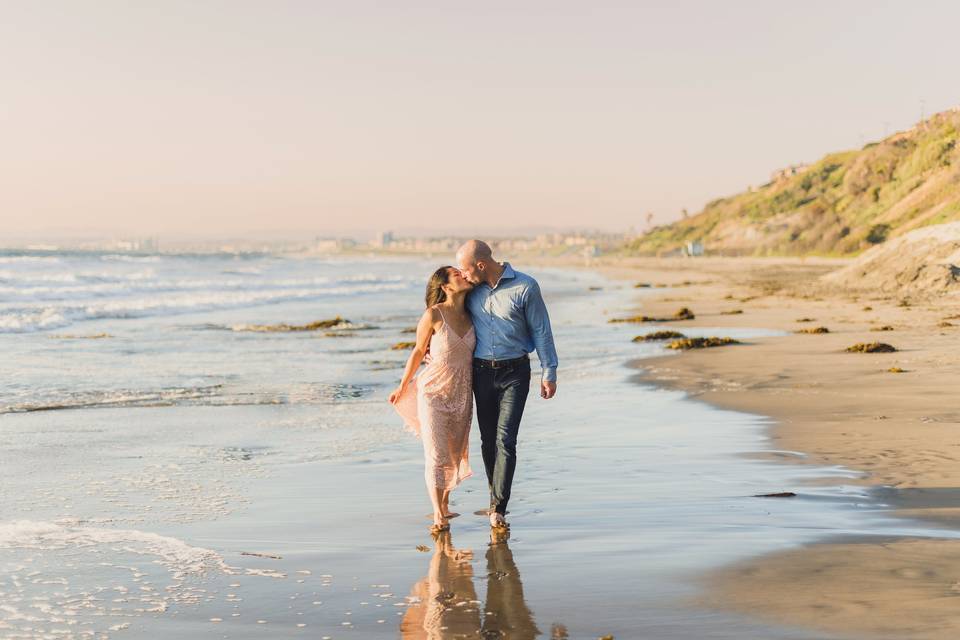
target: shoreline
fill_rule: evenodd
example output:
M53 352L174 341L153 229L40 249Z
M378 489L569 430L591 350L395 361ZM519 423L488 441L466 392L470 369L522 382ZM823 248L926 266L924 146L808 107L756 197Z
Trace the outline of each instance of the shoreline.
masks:
M944 538L884 538L831 539L749 559L712 573L703 580L708 592L698 604L770 621L836 633L854 633L877 637L948 638L960 633L960 615L954 614L954 598L960 594L960 540L948 538L960 519L960 437L953 437L960 418L949 397L960 378L960 357L946 350L960 334L960 327L940 326L960 310L958 302L940 299L904 306L896 297L858 295L826 288L815 279L846 261L829 260L731 259L637 260L633 264L600 268L613 277L654 284L653 292L638 303L645 315L666 318L685 305L697 315L694 320L635 325L639 335L654 327L673 330L713 328L768 328L787 332L783 336L750 340L745 344L676 353L630 362L638 371L638 381L680 391L716 407L767 416L775 422L767 429L772 451L802 452L803 456L781 456L788 463L839 466L862 473L860 478L813 481L825 485L862 485L895 516L944 527ZM880 340L899 349L894 353L846 353L848 345ZM795 334L800 328L826 326L829 334Z

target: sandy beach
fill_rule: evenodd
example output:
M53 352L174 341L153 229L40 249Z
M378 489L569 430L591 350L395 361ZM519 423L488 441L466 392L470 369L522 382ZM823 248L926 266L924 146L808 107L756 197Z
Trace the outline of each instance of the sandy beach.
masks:
M642 381L681 390L715 406L773 417L770 438L784 463L838 466L859 472L861 477L841 482L866 486L870 496L906 522L917 520L943 528L943 538L831 536L793 550L763 555L711 574L703 604L768 620L857 637L910 638L954 638L960 629L956 598L960 593L960 543L953 534L960 512L960 445L955 390L960 378L960 358L955 350L960 304L948 298L908 299L898 295L860 296L825 284L818 277L846 264L836 260L712 259L638 260L608 269L611 274L653 287L638 311L653 317L668 316L685 306L697 315L693 320L658 323L659 328L681 331L705 327L763 327L783 330L786 334L713 349L694 350L636 362ZM847 347L878 340L898 349L891 353L849 353ZM820 478L793 489L801 496L812 487L837 483L836 478ZM829 333L798 333L816 327L826 327Z
M392 346L407 338L421 306L423 280L436 263L422 258L295 258L278 256L62 254L5 256L18 267L17 290L32 306L6 309L0 419L7 442L0 467L4 518L0 525L0 637L220 637L434 638L473 637L631 637L807 640L824 636L803 617L757 618L754 607L713 602L710 594L735 594L732 588L716 588L704 578L762 555L791 554L830 535L895 537L930 528L890 516L852 471L834 463L782 464L784 443L769 441L772 410L756 405L747 412L713 404L712 397L665 386L694 379L636 381L636 362L649 357L662 378L677 377L670 368L702 356L723 368L721 358L792 340L772 317L759 315L764 298L745 303L743 316L722 316L725 276L687 273L682 268L709 263L669 263L649 273L628 264L630 279L612 279L591 269L539 265L520 256L514 262L542 283L561 354L561 391L553 401L531 398L523 421L508 540L491 540L484 478L472 477L454 494L452 532L445 540L430 539L421 443L408 433L386 398L396 383L405 354ZM632 337L650 328L607 320L631 313L639 302L645 313L671 313L681 304L699 313L686 332L740 340L741 346L663 359L663 343L633 343ZM760 500L753 495L788 490L803 492L796 500ZM634 282L647 277L670 288L634 288ZM479 439L473 432L470 457L480 462ZM706 289L685 283L710 279Z

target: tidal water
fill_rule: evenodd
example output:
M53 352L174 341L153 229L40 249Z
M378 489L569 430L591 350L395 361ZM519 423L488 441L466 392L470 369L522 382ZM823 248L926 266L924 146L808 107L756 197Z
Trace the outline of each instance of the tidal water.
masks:
M441 261L374 257L295 257L266 254L148 255L0 251L0 638L203 637L435 638L634 637L817 638L800 629L775 628L693 605L703 572L746 557L832 536L923 533L906 522L888 520L882 505L843 479L855 476L845 469L778 464L745 454L769 452L766 418L716 409L675 392L637 383L627 361L662 353L662 346L630 342L649 328L607 322L642 305L642 292L586 270L513 266L538 277L551 313L561 363L559 394L548 402L531 393L521 430L509 539L491 539L484 517L473 514L487 503L477 432L470 443L475 474L455 495L451 536L430 539L419 442L404 430L386 399L399 377L407 352L390 347L412 337L427 277ZM749 341L773 334L759 328L739 331L699 328L688 335L727 335ZM340 316L344 322L314 331L276 331L277 325L301 325ZM795 490L794 500L762 500L751 495ZM806 481L827 476L837 481L831 486Z

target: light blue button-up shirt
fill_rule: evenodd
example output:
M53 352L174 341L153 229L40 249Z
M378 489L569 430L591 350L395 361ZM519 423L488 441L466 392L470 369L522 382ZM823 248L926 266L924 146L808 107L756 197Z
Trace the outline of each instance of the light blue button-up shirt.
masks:
M490 360L506 360L521 357L536 349L541 364L543 380L555 382L557 378L558 359L549 318L538 283L530 276L514 270L509 263L504 263L504 272L494 288L485 283L476 286L468 295L466 306L473 320L476 338L475 357Z

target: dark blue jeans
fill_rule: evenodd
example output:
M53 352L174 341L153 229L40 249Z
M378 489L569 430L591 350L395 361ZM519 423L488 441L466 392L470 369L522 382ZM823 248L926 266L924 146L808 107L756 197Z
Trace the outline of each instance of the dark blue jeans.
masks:
M490 508L505 515L510 496L516 461L516 450L519 427L530 386L531 370L529 360L526 359L512 366L494 369L473 365L473 388L481 439L482 454L490 492Z

